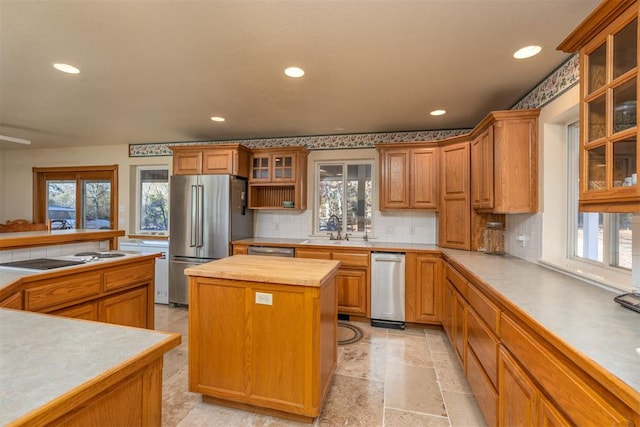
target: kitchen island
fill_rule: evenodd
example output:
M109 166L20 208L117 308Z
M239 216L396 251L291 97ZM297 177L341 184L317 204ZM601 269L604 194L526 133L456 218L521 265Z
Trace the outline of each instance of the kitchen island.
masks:
M134 425L161 426L163 353L180 344L180 334L146 330L6 309L0 309L0 419L0 424L10 426L61 424L75 426L98 425Z
M254 411L310 423L319 415L337 364L337 309L336 276L340 261L281 258L259 256L237 255L187 269L185 273L189 276L189 391L203 394L203 401Z

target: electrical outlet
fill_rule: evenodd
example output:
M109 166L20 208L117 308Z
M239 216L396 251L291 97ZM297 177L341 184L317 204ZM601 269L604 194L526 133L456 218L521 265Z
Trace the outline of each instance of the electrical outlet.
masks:
M256 292L255 297L255 303L257 304L268 305L272 305L273 303L273 295L268 293Z
M387 233L385 234L393 234L394 232L394 226L386 226L385 232Z
M526 247L526 242L527 238L526 235L522 234L522 235L517 236L516 240L519 242L519 246L524 247L522 248Z
M274 223L274 229L275 231L279 231L279 223Z
M410 235L415 235L416 229L415 225L411 225L413 226L410 226Z

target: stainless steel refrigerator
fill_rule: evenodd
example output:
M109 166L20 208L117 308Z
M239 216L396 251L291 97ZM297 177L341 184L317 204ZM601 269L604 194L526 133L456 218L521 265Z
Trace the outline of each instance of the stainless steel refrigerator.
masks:
M253 212L247 208L247 180L229 175L178 175L171 177L170 186L169 288L169 302L173 304L188 305L188 291L187 278L184 274L184 269L231 255L230 241L253 237Z

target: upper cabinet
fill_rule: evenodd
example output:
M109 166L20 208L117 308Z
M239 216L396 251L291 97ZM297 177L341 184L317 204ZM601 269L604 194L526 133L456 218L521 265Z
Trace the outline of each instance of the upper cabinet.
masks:
M640 212L640 188L637 177L637 167L640 162L640 151L638 143L637 104L639 93L637 81L638 71L638 1L621 0L604 2L557 48L566 52L579 52L581 73L580 80L580 210L590 212Z
M306 197L307 159L309 151L302 147L288 147L286 148L262 148L252 150L249 178L249 207L253 209L306 209ZM284 202L294 202L292 205Z
M538 211L538 122L539 110L511 110L491 112L474 130L471 145L471 196L472 208L483 212L502 213L533 213Z
M441 203L440 208L438 230L439 234L438 245L442 247L471 250L471 216L470 209L469 172L470 166L469 155L470 143L459 138L453 138L454 143L441 146L440 161L441 165L440 170Z
M427 209L436 210L438 206L438 152L437 143L432 142L428 143L382 144L375 145L380 155L380 209Z
M210 145L192 145L176 146L170 147L173 152L173 175L223 174L229 174L247 178L249 173L249 164L250 150L246 147L239 144L214 144Z

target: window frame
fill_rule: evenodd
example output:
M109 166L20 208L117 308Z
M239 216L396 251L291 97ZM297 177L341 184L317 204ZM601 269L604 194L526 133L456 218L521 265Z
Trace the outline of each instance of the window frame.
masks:
M343 181L345 184L344 188L346 189L346 173L349 165L369 165L371 169L371 198L370 219L368 223L369 227L360 232L348 232L350 237L359 237L363 238L365 235L371 237L375 229L374 224L374 216L373 214L376 191L376 178L375 159L363 158L343 158L339 159L317 159L314 163L314 167L313 171L314 177L313 207L311 235L319 237L328 235L329 233L319 230L320 225L319 210L318 206L319 200L320 168L323 166L331 166L342 165L344 173ZM346 196L346 192L342 193L342 206L347 207ZM346 209L343 209L343 216L341 219L342 225L346 224ZM343 229L342 234L343 238L347 231ZM366 211L365 213L365 224L366 222Z
M33 181L33 214L34 222L42 223L46 223L47 219L47 181L52 180L75 180L77 188L81 188L80 183L83 180L89 180L93 179L102 180L108 180L110 183L110 191L111 195L109 208L111 221L109 228L113 230L117 229L118 219L118 211L117 207L118 199L118 165L105 165L103 166L61 167L32 167ZM82 206L82 191L76 193L76 224L80 224L83 215Z
M146 236L169 236L169 226L165 232L151 232L140 229L140 223L142 216L141 208L142 210L142 186L143 182L141 177L142 171L153 170L162 170L167 171L167 185L169 186L171 173L170 175L169 165L139 165L135 167L135 186L133 203L135 208L134 225L135 235ZM169 206L169 193L167 196L167 209ZM167 212L169 218L169 209Z
M614 235L617 230L618 214L603 213L602 248L602 261L582 257L577 254L577 246L579 203L579 177L580 173L579 164L580 142L579 133L581 128L576 120L567 124L566 128L567 154L567 249L566 256L568 260L589 265L593 267L624 274L630 274L632 269L612 264L620 257L613 254L617 249L618 236Z

